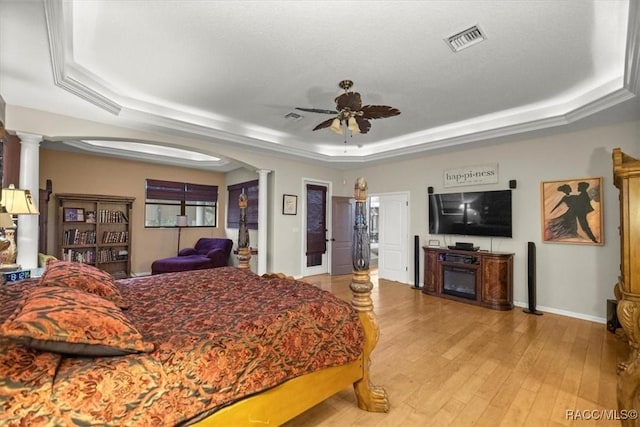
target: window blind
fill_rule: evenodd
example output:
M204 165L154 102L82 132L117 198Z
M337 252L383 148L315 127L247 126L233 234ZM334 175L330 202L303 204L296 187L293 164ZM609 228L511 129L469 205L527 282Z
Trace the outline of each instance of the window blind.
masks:
M218 187L216 186L186 183L151 179L146 179L146 199L159 200L186 201L208 201L217 202L218 192Z

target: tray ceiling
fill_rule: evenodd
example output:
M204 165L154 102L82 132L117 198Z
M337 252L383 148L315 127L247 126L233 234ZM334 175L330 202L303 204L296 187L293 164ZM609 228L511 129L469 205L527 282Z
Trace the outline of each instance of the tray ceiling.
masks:
M95 121L242 146L334 164L363 163L571 124L632 100L637 113L639 25L638 6L627 1L379 1L75 1L47 0L0 3L0 92L6 103ZM354 81L353 90L361 93L364 104L394 105L402 115L373 121L369 134L344 137L326 129L314 132L312 127L331 116L295 110L299 108L335 109L334 98L342 92L337 83L346 78ZM448 42L472 26L478 26L484 39L455 52Z

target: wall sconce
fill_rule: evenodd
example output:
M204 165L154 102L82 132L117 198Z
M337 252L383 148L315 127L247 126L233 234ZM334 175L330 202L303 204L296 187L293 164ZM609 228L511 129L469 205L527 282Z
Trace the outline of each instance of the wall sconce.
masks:
M21 267L15 263L17 254L17 246L15 242L15 230L16 226L13 220L13 215L38 215L39 213L33 201L31 194L29 190L16 189L12 184L7 188L3 188L0 200L0 226L3 235L0 239L0 250L0 271L12 271L19 270ZM5 241L9 241L7 246Z

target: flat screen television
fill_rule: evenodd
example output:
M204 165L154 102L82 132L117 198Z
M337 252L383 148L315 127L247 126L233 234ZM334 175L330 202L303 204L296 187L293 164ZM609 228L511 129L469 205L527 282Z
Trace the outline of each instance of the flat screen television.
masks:
M494 237L512 237L512 195L511 190L497 190L493 191L465 192L453 193L429 194L428 204L429 212L429 234L445 234Z

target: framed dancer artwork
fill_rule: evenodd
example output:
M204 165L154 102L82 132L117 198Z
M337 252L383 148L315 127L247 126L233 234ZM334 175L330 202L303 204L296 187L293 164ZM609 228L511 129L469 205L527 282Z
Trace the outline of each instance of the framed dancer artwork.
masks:
M603 245L604 241L602 190L602 177L591 177L589 178L572 179L553 181L545 181L541 183L542 229L543 242L555 243Z

